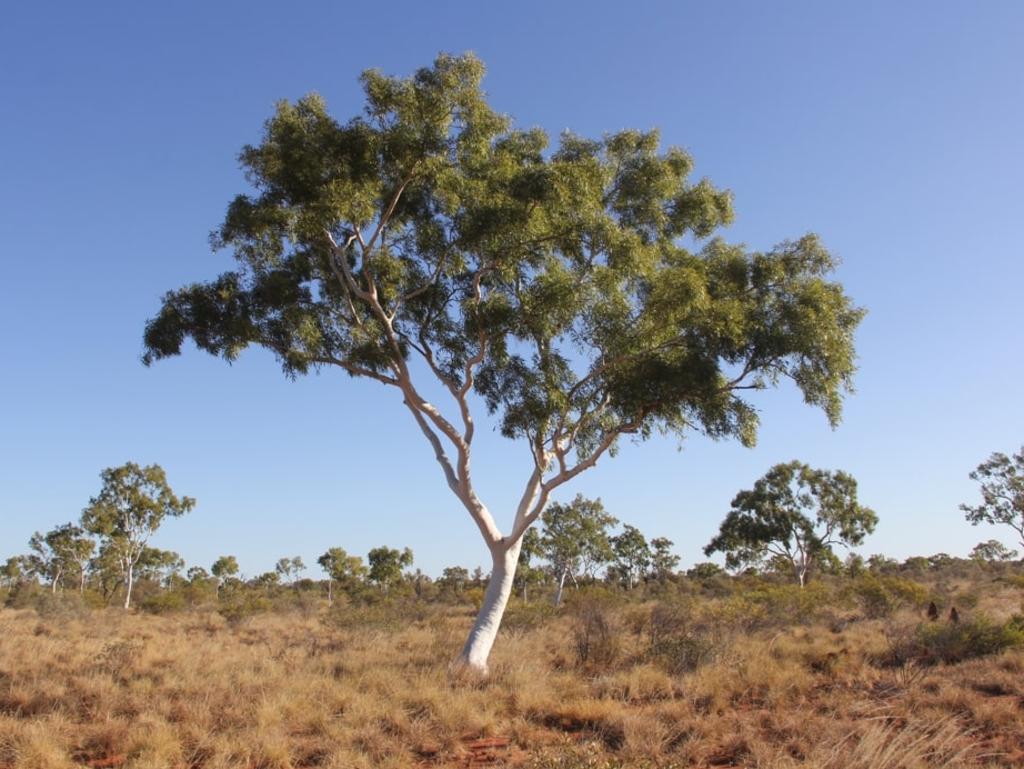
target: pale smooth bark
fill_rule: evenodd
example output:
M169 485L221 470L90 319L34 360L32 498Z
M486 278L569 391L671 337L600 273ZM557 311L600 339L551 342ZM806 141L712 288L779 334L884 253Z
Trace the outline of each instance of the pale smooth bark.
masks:
M129 561L125 578L126 592L125 600L123 608L126 610L130 609L131 596L133 585L133 572L134 562Z
M492 553L492 571L481 607L471 631L456 664L481 672L487 672L487 661L499 629L506 606L512 591L521 543L521 539L507 548L496 548Z

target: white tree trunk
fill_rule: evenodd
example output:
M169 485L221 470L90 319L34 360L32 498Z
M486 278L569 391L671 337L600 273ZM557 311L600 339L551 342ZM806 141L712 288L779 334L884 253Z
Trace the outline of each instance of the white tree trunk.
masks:
M129 562L125 579L126 589L124 608L126 610L130 609L131 596L133 585L133 563Z
M554 604L556 607L560 606L564 588L565 581L568 571L567 569L562 569L556 593L554 600Z
M493 568L481 607L469 636L456 663L482 673L487 673L487 661L498 631L513 586L521 544L521 540L505 550L497 546L492 553Z

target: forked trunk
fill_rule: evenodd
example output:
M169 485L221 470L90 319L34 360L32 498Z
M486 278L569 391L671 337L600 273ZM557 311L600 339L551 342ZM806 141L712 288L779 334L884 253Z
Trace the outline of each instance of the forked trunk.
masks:
M456 662L456 666L464 666L480 673L487 673L487 661L498 631L507 603L512 591L521 543L521 540L504 552L498 547L492 553L492 571L481 607L469 636L459 657Z

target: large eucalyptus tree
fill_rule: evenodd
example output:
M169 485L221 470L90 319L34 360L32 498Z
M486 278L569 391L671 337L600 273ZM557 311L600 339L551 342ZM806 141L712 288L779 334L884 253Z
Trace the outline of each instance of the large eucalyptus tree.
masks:
M364 72L365 113L342 124L334 120L318 95L278 105L258 146L245 146L239 159L254 190L234 199L212 242L232 249L238 267L214 280L170 292L145 330L145 363L178 354L188 336L203 350L231 359L253 343L274 352L288 376L330 365L391 388L424 435L448 485L480 531L492 558L491 581L460 660L484 670L513 582L522 535L541 514L551 494L614 450L619 437L694 431L753 444L758 414L740 394L790 377L834 424L854 370L853 332L863 314L828 276L835 262L814 235L756 253L708 236L732 219L731 196L705 180L690 182L691 158L681 149L660 150L658 133L625 130L592 140L566 133L552 150L542 129L519 130L488 106L480 87L484 66L471 55L441 57L406 80ZM471 465L477 400L497 417L503 435L521 441L526 451L523 489L504 531L474 489ZM448 403L427 400L423 379L439 381Z

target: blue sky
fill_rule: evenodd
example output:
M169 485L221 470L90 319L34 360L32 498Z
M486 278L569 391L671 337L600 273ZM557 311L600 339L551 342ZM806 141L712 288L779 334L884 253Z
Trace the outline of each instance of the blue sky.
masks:
M368 66L405 76L443 51L473 50L487 63L490 101L522 125L594 135L626 127L661 128L664 141L690 150L697 172L734 191L737 220L724 236L760 249L813 230L844 260L838 277L868 314L857 337L861 372L838 431L787 387L759 398L763 428L755 450L698 438L630 445L561 492L602 497L609 511L653 536L669 536L687 564L697 561L735 494L777 462L795 459L852 472L881 523L862 551L894 554L962 553L991 536L1013 545L1010 532L967 525L956 506L978 495L967 473L993 451L1015 451L1024 441L1021 352L1024 212L1024 4L931 2L540 3L400 2L379 6L336 3L18 3L7 8L0 32L0 352L0 558L23 551L32 532L74 519L99 487L99 470L131 460L164 465L174 489L200 500L193 514L167 524L154 542L206 567L221 553L235 553L247 575L268 569L279 556L302 555L308 563L333 544L361 554L377 544L412 547L424 571L485 562L475 528L447 491L425 443L391 391L332 372L288 382L268 354L253 349L232 366L194 351L146 370L139 362L142 328L164 291L229 269L230 255L210 253L206 241L232 196L246 188L235 159L242 144L256 141L275 101L318 90L342 121L362 110L357 75ZM483 429L474 463L483 497L506 527L530 463L525 449Z

